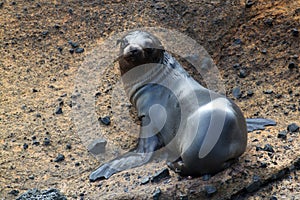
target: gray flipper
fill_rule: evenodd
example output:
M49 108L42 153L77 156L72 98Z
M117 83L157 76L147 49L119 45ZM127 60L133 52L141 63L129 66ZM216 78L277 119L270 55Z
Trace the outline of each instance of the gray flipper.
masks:
M247 127L247 131L250 132L254 131L255 130L264 130L265 128L265 126L275 126L276 124L276 122L274 120L261 118L254 118L252 119L246 119Z
M91 181L95 181L99 179L106 179L118 172L140 166L150 161L154 154L154 151L158 149L162 146L162 144L159 139L159 138L156 134L152 134L153 135L148 137L145 137L145 135L152 135L147 133L143 133L143 129L141 129L139 141L137 147L129 152L126 153L102 165L96 170L90 174L89 179ZM146 117L142 119L142 124L145 124Z

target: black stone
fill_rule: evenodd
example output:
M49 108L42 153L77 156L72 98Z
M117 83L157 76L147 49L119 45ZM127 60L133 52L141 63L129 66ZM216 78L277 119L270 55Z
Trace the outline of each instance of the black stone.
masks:
M57 24L55 24L54 27L56 29L60 29L60 26Z
M242 44L242 43L241 39L237 38L238 39L234 39L234 44L238 45Z
M267 168L267 163L261 163L260 168Z
M216 192L217 194L217 188L216 187L211 185L207 185L206 187L205 185L205 190L207 198L208 197L212 197Z
M233 65L233 68L236 69L240 68L240 64L238 63L237 63Z
M59 200L67 200L67 198L62 194L61 194L59 190L55 189L51 188L53 189L43 190L45 191L40 191L37 189L33 189L29 190L17 198L16 200L48 200L52 199Z
M240 99L242 95L240 87L235 87L234 89L233 87L232 93L234 97L238 99L239 97Z
M267 54L267 50L265 49L264 49L260 52L263 54Z
M59 106L59 107L56 108L55 113L55 114L59 115L57 114L62 114L63 113L62 109L63 108Z
M188 195L186 194L180 194L179 199L182 200L188 200Z
M73 47L71 48L75 48L79 47L78 43L74 42L70 40L67 42Z
M265 20L264 23L269 26L273 26L273 19L271 18L269 18Z
M247 8L249 8L253 6L255 2L254 2L251 0L247 0L245 6Z
M170 177L169 170L166 168L158 172L152 176L151 181L152 182L156 183L165 178L169 178Z
M154 191L153 196L153 200L159 200L159 198L162 192L161 192L160 188L158 188Z
M23 144L23 148L25 151L28 147L28 144L26 143Z
M299 130L299 126L295 123L291 123L293 124L289 124L287 128L288 131L293 133L294 132L298 132Z
M38 90L34 88L32 90L33 94L34 93L38 92Z
M270 200L277 200L277 197L275 196L271 196Z
M105 139L98 139L94 140L91 144L89 144L87 148L88 148L88 151L95 155L102 154L100 153L105 153L105 149L107 142Z
M203 175L202 179L203 181L207 181L210 180L211 176L210 174L207 174Z
M292 31L291 31L293 36L298 37L299 35L299 30L297 28L293 28Z
M255 93L251 90L248 90L247 92L247 96L252 97L254 94Z
M297 66L294 62L290 62L288 66L289 69L293 69L298 67Z
M36 146L40 145L40 142L36 140L35 141L34 139L32 144Z
M266 90L262 92L265 94L272 94L273 92L273 90Z
M95 98L99 98L97 97L101 96L101 92L97 92L95 95Z
M49 138L44 138L43 144L46 146L50 145L50 141L51 142Z
M262 151L264 149L262 147L256 146L256 151Z
M280 131L278 134L278 138L285 139L287 138L287 131L283 130L285 131Z
M244 78L248 75L247 74L246 70L242 69L240 69L239 72L239 76L240 78Z
M47 31L43 31L42 34L43 37L46 37L47 36L49 32Z
M262 149L265 151L273 153L275 152L273 148L270 144L266 144L264 148Z
M101 121L104 125L110 125L111 121L110 122L110 117L108 116L106 116L102 118L101 117L97 120Z
M57 47L58 50L61 54L63 50L63 48L61 47Z
M15 196L17 196L19 193L19 191L15 189L11 190L8 194Z
M59 155L54 159L54 162L60 162L65 160L65 156L61 154L57 154Z
M70 49L69 51L72 55L74 53L74 49Z
M0 2L0 9L3 8L4 2Z
M67 144L66 147L67 150L70 150L72 148L71 144Z
M141 180L141 185L144 185L150 182L150 177L146 177Z
M84 48L76 48L75 51L75 53L83 53L84 52Z
M262 183L260 177L256 175L254 175L253 178L253 180L251 184L246 187L246 191L250 193L253 192L258 191L256 190L260 189L260 187Z

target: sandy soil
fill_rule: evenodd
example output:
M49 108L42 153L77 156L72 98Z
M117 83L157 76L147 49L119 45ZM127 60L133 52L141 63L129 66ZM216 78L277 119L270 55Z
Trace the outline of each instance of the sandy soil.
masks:
M209 198L216 199L241 199L300 198L298 179L300 143L299 132L287 134L287 139L277 138L279 132L287 129L288 125L292 123L300 124L299 114L300 106L299 42L300 16L300 0L279 0L269 1L255 0L253 6L242 1L185 1L76 1L5 1L0 1L0 129L0 199L13 199L32 188L46 189L57 188L69 199L152 199L158 188L161 190L160 199L209 199L205 186L214 186L218 191ZM238 163L205 181L202 177L180 177L170 170L170 178L166 178L158 183L141 184L146 177L166 168L165 161L158 160L141 167L119 173L106 180L90 183L88 179L89 173L101 163L87 151L85 140L99 137L100 133L86 126L83 133L74 114L74 100L80 91L82 84L78 84L78 80L84 80L82 70L89 65L88 60L92 66L99 64L97 58L108 54L100 48L113 34L131 29L145 27L160 27L178 31L194 39L206 49L215 62L223 79L227 96L235 100L243 111L246 117L262 117L275 119L277 126L249 133L248 149ZM99 124L91 124L99 127L113 149L118 148L111 156L130 149L136 144L136 123L131 123L133 114L127 117L122 109L133 112L126 98L115 99L119 87L120 75L116 65L108 63L103 72L90 77L99 77L99 80L87 80L87 84L92 83L94 89L88 98L92 99L91 117ZM97 122L98 117L110 116L111 124L107 126ZM237 87L241 88L241 98L237 99L232 95L232 90ZM267 144L273 147L274 153L261 150ZM64 161L56 162L59 154L64 155ZM114 44L108 52L117 50ZM241 79L241 71L247 76Z

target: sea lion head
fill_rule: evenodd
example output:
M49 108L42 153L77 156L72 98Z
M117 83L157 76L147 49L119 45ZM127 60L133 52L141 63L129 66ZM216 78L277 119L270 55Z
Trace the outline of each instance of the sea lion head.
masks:
M118 58L121 74L122 75L137 66L146 64L151 63L161 63L164 55L164 49L159 39L147 32L143 31L135 31L131 32L117 42L120 46L120 57Z

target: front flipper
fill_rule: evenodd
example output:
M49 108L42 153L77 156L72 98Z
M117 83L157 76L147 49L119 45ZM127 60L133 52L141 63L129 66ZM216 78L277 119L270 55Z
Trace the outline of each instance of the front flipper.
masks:
M276 122L272 120L268 119L260 118L255 118L251 119L246 119L247 127L247 131L250 132L254 131L255 130L264 130L265 128L265 126L272 126L276 125Z
M90 181L95 181L98 179L106 179L118 172L140 166L149 162L153 155L155 150L159 148L160 147L160 143L158 137L155 135L148 138L140 138L139 141L137 148L114 159L100 166L98 169L91 173L89 177Z

